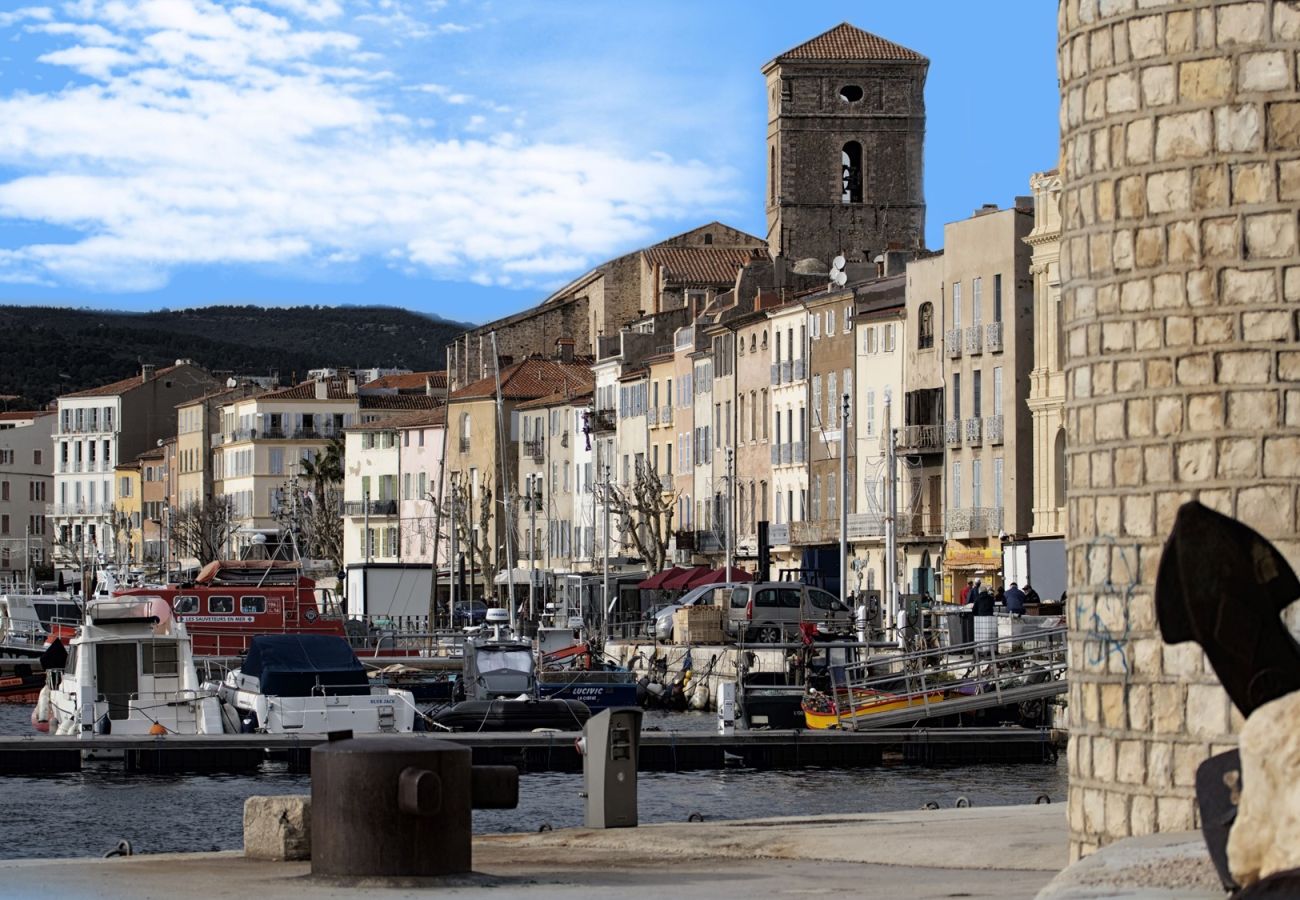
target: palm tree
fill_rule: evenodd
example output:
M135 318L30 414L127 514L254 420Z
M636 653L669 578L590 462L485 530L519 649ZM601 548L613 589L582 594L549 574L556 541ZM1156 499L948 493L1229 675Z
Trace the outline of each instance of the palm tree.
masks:
M300 463L303 475L312 480L315 496L323 496L326 485L342 483L344 476L344 443L342 437L331 437L323 451L313 459L303 459Z

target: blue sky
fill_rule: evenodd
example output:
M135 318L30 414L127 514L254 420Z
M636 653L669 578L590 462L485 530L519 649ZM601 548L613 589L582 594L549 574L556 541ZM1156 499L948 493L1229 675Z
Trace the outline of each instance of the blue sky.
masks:
M758 3L385 0L34 0L23 6L0 5L0 300L126 309L177 308L223 302L390 304L476 323L520 309L597 262L715 218L762 235L765 115L761 65L781 52L845 20L928 55L926 171L928 243L940 247L943 225L988 202L1004 205L1028 190L1028 177L1057 163L1056 5L1045 0Z

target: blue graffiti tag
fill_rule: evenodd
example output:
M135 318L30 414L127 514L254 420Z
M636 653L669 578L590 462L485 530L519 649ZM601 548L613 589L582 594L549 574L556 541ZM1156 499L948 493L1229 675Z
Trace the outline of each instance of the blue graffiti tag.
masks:
M1087 552L1089 557L1098 546L1105 545L1121 563L1124 570L1123 583L1117 584L1110 574L1111 566L1107 566L1107 576L1103 584L1098 587L1092 609L1087 610L1083 597L1076 593L1075 615L1080 628L1085 630L1084 644L1088 666L1098 666L1113 655L1118 655L1124 674L1129 675L1128 644L1131 630L1130 615L1130 603L1138 585L1140 568L1138 564L1141 548L1136 546L1125 548L1109 537L1098 537L1089 544ZM1117 629L1106 623L1116 619L1123 624ZM1118 615L1103 616L1103 612L1118 612Z

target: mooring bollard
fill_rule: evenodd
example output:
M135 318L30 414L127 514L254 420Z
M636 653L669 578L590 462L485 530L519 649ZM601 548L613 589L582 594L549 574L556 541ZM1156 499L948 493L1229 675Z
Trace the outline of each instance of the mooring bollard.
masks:
M336 739L312 749L311 845L313 875L415 877L466 873L472 871L472 809L515 808L518 801L518 772L513 766L473 766L471 749L446 741L407 738Z
M638 796L637 785L640 735L642 711L636 708L617 708L605 710L587 720L579 747L584 757L585 825L590 828L636 827L638 823Z

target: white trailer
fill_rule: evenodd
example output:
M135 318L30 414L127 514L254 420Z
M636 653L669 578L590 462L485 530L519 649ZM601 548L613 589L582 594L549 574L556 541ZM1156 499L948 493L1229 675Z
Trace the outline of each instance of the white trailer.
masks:
M1003 585L1008 586L1015 581L1023 590L1026 584L1031 585L1044 602L1058 600L1066 590L1066 566L1065 543L1063 538L1032 538L1006 541L1002 544L1003 566Z

